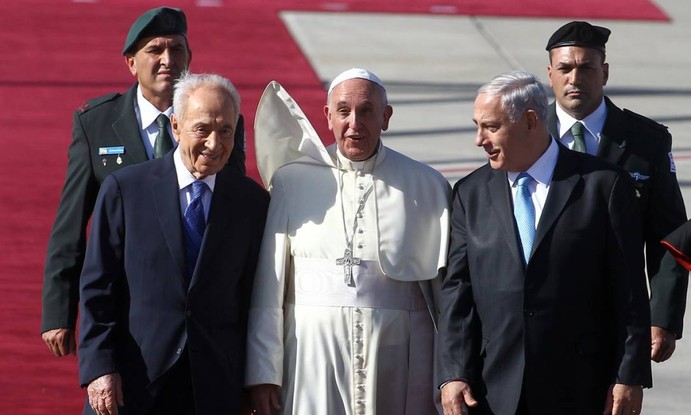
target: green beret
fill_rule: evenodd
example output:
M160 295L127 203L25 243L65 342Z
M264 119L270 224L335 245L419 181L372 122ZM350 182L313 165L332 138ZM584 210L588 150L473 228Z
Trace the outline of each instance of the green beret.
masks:
M133 49L142 38L154 36L175 35L183 35L186 39L187 29L186 17L182 10L177 8L159 7L147 11L137 18L137 19L132 25L127 35L123 51L123 55L133 52Z
M605 45L611 32L609 29L603 27L595 26L583 21L572 21L559 28L550 38L545 49L548 51L555 48L567 46L579 46L597 49L605 52Z

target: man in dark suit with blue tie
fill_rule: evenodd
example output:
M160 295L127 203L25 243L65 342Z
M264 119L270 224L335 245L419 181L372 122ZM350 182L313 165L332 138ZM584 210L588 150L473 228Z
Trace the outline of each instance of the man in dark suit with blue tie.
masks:
M122 53L127 66L137 81L125 94L113 93L89 100L74 114L72 138L65 182L48 246L44 274L41 332L43 340L57 357L75 353L75 326L77 318L79 278L84 258L87 226L100 185L107 175L123 167L139 163L161 156L174 146L167 123L172 110L173 84L191 62L192 54L187 37L187 21L183 11L175 8L159 7L147 11L137 18L127 34ZM236 132L236 142L229 163L244 174L244 129L241 115Z
M651 387L649 312L640 229L640 219L635 200L635 190L625 172L596 157L568 150L549 135L546 128L547 96L544 87L533 75L518 71L498 76L479 90L472 117L477 125L476 145L483 148L490 162L459 181L454 187L448 271L442 283L437 372L445 414L550 415L615 414L634 415L641 410L643 387Z
M663 238L686 221L686 210L676 175L676 169L672 155L672 138L666 126L626 109L620 109L603 92L609 78L609 65L606 61L605 45L610 35L609 29L581 21L572 21L557 29L547 42L550 61L548 68L549 81L555 95L555 101L548 108L548 129L554 138L573 149L595 155L628 171L636 189L636 198L641 211L647 270L651 295L651 358L658 363L667 360L674 352L676 340L682 337L689 273L668 254L660 243Z
M175 86L172 128L179 147L161 158L118 170L104 180L96 202L80 285L79 367L80 383L87 388L88 398L84 413L113 414L125 414L238 414L242 399L248 302L268 205L268 194L257 184L226 164L234 147L234 135L240 108L240 100L236 90L228 80L217 75L184 74Z

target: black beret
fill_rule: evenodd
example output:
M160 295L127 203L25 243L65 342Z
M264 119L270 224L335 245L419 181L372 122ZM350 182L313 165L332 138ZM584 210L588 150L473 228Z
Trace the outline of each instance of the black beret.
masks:
M567 46L579 46L597 49L604 52L606 43L611 32L609 29L603 27L591 25L590 23L582 21L572 21L559 28L550 38L545 49L548 51L555 48Z
M159 7L147 11L137 18L128 32L123 50L123 55L129 54L139 41L143 38L152 36L175 35L183 35L186 39L187 29L186 17L182 10L177 8Z

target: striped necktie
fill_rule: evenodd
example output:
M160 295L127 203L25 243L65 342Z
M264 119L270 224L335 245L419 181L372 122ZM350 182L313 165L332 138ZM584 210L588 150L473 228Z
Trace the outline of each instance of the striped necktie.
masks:
M184 227L186 239L185 243L188 274L190 278L192 277L196 264L201 246L206 225L204 210L202 199L207 186L203 181L196 180L192 184L192 195L191 200L184 213Z

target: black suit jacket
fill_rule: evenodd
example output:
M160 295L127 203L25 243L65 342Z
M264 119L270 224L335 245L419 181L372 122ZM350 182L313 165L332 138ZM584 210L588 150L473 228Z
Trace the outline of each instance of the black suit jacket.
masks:
M528 266L524 269L506 172L492 169L487 164L461 180L454 187L448 272L442 283L437 372L439 384L456 379L466 379L481 402L480 408L470 412L481 414L514 414L523 389L530 414L593 414L602 412L608 385L615 383L651 386L649 311L645 278L639 214L634 201L634 189L624 172L595 157L571 151L560 145L558 159L537 230L532 254Z
M100 185L107 175L121 168L148 160L135 113L136 83L125 94L113 93L90 100L81 108L74 113L72 139L69 149L67 173L53 228L49 239L44 273L43 294L43 306L41 332L57 328L74 328L77 317L79 278L84 258L87 226ZM244 123L241 115L236 129L235 144L229 163L244 174ZM100 155L99 148L124 146L125 152L118 163L118 155Z
M643 232L646 254L647 272L650 283L651 295L651 323L675 333L677 338L681 338L682 334L688 282L688 273L683 267L676 263L671 255L665 255L665 249L660 243L663 238L686 221L687 217L684 203L675 172L671 164L671 151L672 139L666 127L651 120L627 110L623 110L614 105L609 98L605 98L607 115L597 152L598 156L626 170L633 179L642 216ZM555 102L549 106L548 119L548 127L553 137L558 137Z
M96 202L80 285L79 368L80 384L85 385L106 373L117 372L122 375L126 414L146 414L156 394L157 381L176 361L187 345L198 414L238 413L241 398L244 374L247 310L269 199L267 192L253 181L227 165L217 176L199 259L193 275L188 276L185 262L184 235L176 174L172 152L163 158L122 169L109 176L103 183Z

